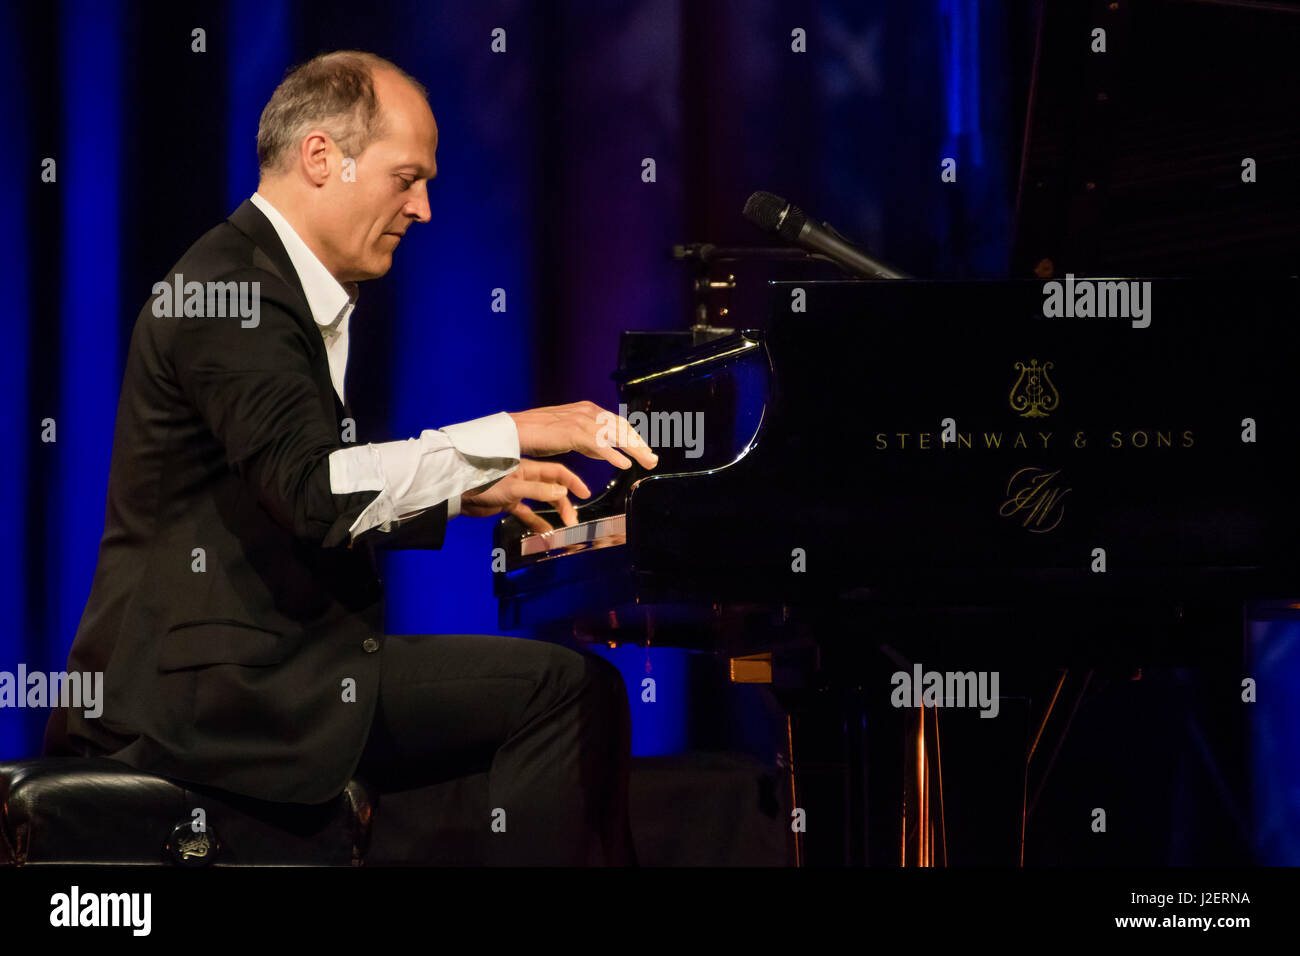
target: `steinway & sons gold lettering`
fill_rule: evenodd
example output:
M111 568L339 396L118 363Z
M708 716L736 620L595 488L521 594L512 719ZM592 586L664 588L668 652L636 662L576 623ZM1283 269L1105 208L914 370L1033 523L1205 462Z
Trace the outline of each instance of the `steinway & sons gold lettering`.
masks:
M980 448L989 450L1018 449L1048 450L1055 447L1082 449L1088 446L1088 434L1082 430L1064 433L1053 441L1054 432L1030 431L957 432L954 441L943 443L938 432L926 431L900 432L878 432L874 434L874 449L879 451L894 450L943 450ZM1190 429L1113 429L1100 446L1113 449L1126 448L1190 448L1194 446L1194 432Z

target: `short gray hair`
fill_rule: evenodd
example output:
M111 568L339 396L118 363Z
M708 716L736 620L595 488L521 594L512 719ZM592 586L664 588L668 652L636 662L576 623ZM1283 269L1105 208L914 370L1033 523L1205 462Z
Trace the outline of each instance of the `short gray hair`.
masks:
M356 158L372 142L383 135L384 121L374 89L373 76L375 69L391 69L408 81L427 99L427 90L409 74L386 59L364 51L344 50L321 54L290 70L271 96L261 115L257 139L259 166L262 173L278 171L286 167L293 150L311 129L318 128L329 134L345 156Z

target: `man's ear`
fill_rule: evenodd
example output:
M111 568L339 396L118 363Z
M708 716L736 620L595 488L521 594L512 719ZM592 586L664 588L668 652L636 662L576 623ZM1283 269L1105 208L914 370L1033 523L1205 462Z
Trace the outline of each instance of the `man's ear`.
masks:
M315 186L323 186L330 176L331 152L334 146L332 139L322 130L314 129L309 132L300 144L300 164L307 179Z

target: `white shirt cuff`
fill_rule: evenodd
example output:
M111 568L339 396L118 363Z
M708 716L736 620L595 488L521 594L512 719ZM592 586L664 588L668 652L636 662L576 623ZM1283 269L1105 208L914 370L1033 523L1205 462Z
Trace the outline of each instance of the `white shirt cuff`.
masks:
M418 438L339 449L330 454L331 491L337 495L374 489L380 492L358 517L350 529L352 538L372 528L389 531L393 523L447 500L449 518L459 513L459 497L463 492L492 483L514 471L519 465L518 430L509 414L504 412L435 430L424 430Z

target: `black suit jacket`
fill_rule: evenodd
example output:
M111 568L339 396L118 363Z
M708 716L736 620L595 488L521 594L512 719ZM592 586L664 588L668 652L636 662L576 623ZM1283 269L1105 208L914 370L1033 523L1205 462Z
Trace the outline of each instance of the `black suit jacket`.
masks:
M331 493L328 456L341 446L343 409L331 383L324 342L287 253L268 219L248 200L189 249L163 280L260 282L260 321L245 329L240 318L155 317L151 297L134 325L116 419L105 522L92 589L69 656L68 670L104 672L104 707L97 720L71 708L52 717L46 749L105 754L144 770L275 802L322 803L340 793L358 763L374 715L384 638L384 604L374 547L441 548L447 515L445 501L390 532L371 531L351 545L347 529L379 492Z

